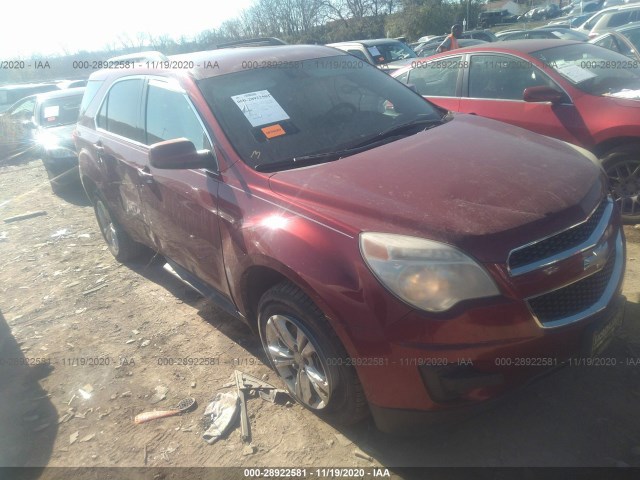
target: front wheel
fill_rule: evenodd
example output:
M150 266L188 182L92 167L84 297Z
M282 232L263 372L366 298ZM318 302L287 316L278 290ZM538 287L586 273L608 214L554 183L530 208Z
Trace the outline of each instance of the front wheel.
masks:
M120 262L124 262L135 259L142 253L142 245L134 241L129 235L118 223L112 215L105 202L101 196L96 195L94 199L94 207L96 218L102 234L112 255Z
M603 167L609 179L609 185L612 195L618 204L622 214L622 218L625 223L640 223L640 144L631 144L617 147L606 153L601 159Z
M284 382L291 396L303 406L329 422L340 425L356 423L367 416L368 409L364 394L353 366L349 364L345 351L324 315L308 296L290 282L284 282L266 291L259 304L259 330L263 346L273 368Z

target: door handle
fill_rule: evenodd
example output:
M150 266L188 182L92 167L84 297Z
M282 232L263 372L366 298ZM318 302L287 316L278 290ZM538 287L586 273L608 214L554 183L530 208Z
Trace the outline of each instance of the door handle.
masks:
M137 169L139 177L147 184L151 184L154 183L154 179L152 174L147 166L145 166L145 167Z

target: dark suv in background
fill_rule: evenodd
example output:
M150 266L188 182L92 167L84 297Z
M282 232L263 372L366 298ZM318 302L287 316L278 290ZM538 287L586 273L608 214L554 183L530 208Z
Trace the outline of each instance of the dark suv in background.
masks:
M76 131L82 181L110 251L121 262L136 257L144 244L165 257L167 269L259 334L267 357L292 396L305 407L331 422L353 423L371 412L381 430L404 430L440 414L477 406L565 363L569 357L599 354L621 322L624 302L620 294L625 259L624 240L617 207L607 193L607 179L592 155L567 143L477 116L452 114L435 106L378 69L336 49L317 46L284 46L216 50L172 58L193 65L191 70L117 69L92 74Z

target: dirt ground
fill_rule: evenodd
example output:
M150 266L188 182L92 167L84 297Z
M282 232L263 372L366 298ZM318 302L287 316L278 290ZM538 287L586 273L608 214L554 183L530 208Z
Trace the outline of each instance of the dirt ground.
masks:
M243 448L239 428L213 446L201 440L204 407L215 393L223 391L235 368L281 386L260 352L259 342L245 327L165 273L158 258L127 266L116 263L101 238L91 207L81 190L71 191L62 198L52 194L41 162L35 161L0 168L0 219L41 210L47 214L11 223L0 222L0 359L0 466L138 466L159 467L254 466L305 467L492 466L640 466L640 230L627 226L628 258L624 291L628 300L625 324L605 355L616 360L616 366L568 367L522 390L497 407L465 422L427 432L421 438L397 438L377 432L370 421L350 428L335 429L296 404L272 404L254 396L248 400L253 448ZM198 401L197 411L136 426L132 418L142 411L168 408L189 395ZM215 359L208 365L165 365L185 357ZM153 404L156 388L165 388L167 397Z

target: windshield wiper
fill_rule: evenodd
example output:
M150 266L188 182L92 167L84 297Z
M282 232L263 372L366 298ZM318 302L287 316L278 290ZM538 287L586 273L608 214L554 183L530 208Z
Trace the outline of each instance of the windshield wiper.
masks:
M348 148L340 150L289 158L285 160L259 164L254 167L256 171L263 172L270 172L313 165L337 160L372 148L375 144L382 143L392 137L401 135L405 131L423 125L425 130L447 122L443 119L423 118L419 118L409 122L395 126L378 133L362 142Z
M280 161L259 164L255 166L255 170L262 172L270 172L292 168L297 168L307 166L338 160L347 156L356 154L369 148L363 146L346 149L309 155L294 157Z
M379 142L384 139L400 135L404 132L418 126L424 125L426 127L419 131L423 131L445 123L444 119L423 118L419 118L412 121L391 127L357 144L352 148L359 148L370 144Z

